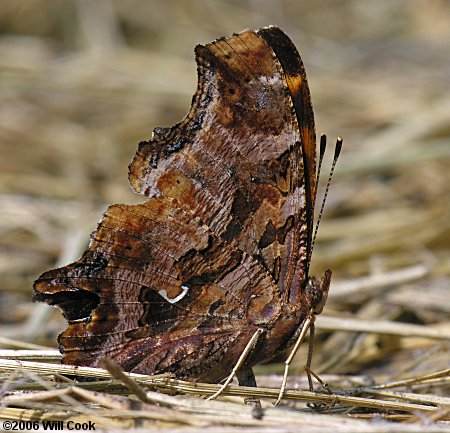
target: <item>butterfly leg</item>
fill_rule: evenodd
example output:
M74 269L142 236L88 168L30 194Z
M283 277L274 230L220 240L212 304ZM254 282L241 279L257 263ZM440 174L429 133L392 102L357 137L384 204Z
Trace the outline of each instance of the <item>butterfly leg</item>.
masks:
M236 373L237 378L240 386L253 387L257 387L254 373L251 366L242 366ZM263 413L261 403L259 398L252 397L243 398L245 403L253 408L253 416L258 419L262 419Z
M287 379L288 375L289 367L301 344L309 328L314 321L314 315L310 315L310 316L306 318L302 325L302 329L298 338L289 356L285 362L285 369L283 377L282 383L278 397L274 404L276 407L280 403L282 399L286 389Z
M310 336L308 353L307 362L305 368L308 380L309 386L309 390L314 393L314 388L312 378L313 377L319 382L322 387L328 394L332 395L332 392L327 384L315 373L311 369L311 364L313 349L315 330L314 323L312 323L310 327ZM327 408L330 408L334 405L329 405L322 403L307 403L307 406L315 410L323 410Z
M259 327L253 335L247 344L244 350L240 356L236 364L227 378L219 390L211 396L206 399L211 400L216 398L222 393L237 374L240 368L241 369L244 364L247 357L256 344L259 337L263 331ZM253 380L256 386L256 382L253 375Z
M310 337L308 351L307 361L305 370L307 374L308 383L309 387L309 391L314 392L314 388L312 380L312 374L311 367L313 348L315 332L315 327L313 322L310 327Z

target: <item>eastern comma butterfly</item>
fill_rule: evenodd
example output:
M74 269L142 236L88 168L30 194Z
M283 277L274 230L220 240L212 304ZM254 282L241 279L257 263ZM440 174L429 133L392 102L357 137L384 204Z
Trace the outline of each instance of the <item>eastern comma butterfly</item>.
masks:
M309 89L303 63L292 41L276 26L253 31L249 30L195 48L198 71L198 86L189 112L181 122L170 128L155 128L152 140L141 142L129 169L129 179L133 190L149 198L145 203L137 205L113 205L108 209L91 238L89 247L76 263L46 272L35 282L33 300L59 306L69 326L58 338L64 364L98 367L104 358L110 359L127 371L146 374L173 372L178 378L219 383L234 370L241 385L256 386L252 366L278 354L292 344L323 308L329 289L331 270L320 280L308 275L313 243L315 199L319 169L316 165L316 135ZM322 161L325 143L322 139L320 157Z

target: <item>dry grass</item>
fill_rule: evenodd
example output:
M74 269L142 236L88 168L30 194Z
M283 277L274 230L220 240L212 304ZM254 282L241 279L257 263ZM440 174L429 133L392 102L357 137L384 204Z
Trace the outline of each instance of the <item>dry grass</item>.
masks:
M224 402L199 400L191 396L208 396L219 389L219 385L186 382L172 379L167 375L151 376L128 374L121 380L110 379L109 371L92 368L67 366L19 360L31 356L20 351L1 351L0 369L7 378L4 382L4 389L8 394L3 399L3 404L7 407L0 416L9 419L66 419L83 417L105 427L114 426L124 428L136 426L137 419L146 426L164 423L181 426L204 426L208 425L278 427L282 418L284 426L276 431L295 428L305 422L312 423L321 431L336 425L344 426L350 431L359 431L366 423L355 420L376 416L384 419L401 421L412 424L426 420L429 424L442 420L450 421L450 398L436 395L390 391L407 386L444 386L449 383L450 369L429 375L378 385L354 387L331 394L323 394L289 390L284 397L284 402L313 402L322 404L322 409L312 416L309 412L293 407L289 410L271 407L270 403L265 405L263 419L255 419L250 408L230 399ZM278 388L252 388L229 386L223 396L254 397L273 400L278 396ZM75 383L66 376L74 375L98 381ZM54 358L57 352L34 355L43 359L49 355ZM390 431L397 431L396 426L391 429L385 426ZM344 379L333 377L334 381ZM377 428L368 431L381 431Z
M300 1L137 1L4 0L0 9L0 278L0 419L72 419L97 421L97 426L187 432L208 426L208 431L284 432L306 428L310 432L449 431L450 301L450 69L448 45L450 38L450 4L443 0L410 0L367 2L352 0L330 2ZM329 301L318 323L313 367L333 393L308 394L303 369L305 348L296 356L282 408L271 407L281 381L286 353L270 364L257 367L258 390L229 386L221 401L205 401L202 397L217 391L216 385L186 383L167 377L151 378L131 375L133 381L112 379L107 371L77 368L77 374L99 379L93 382L75 382L66 375L74 371L58 364L59 356L52 348L65 323L57 311L30 302L32 281L45 269L77 259L107 204L142 201L127 188L127 165L139 141L148 137L155 126L173 125L186 113L196 83L193 46L233 32L276 23L290 35L299 48L307 68L319 132L345 136L344 149L332 187L313 260L313 269L319 274L329 267L335 272ZM241 399L246 395L261 396L266 411L262 420L256 420ZM316 413L304 405L306 400L326 403L326 413Z

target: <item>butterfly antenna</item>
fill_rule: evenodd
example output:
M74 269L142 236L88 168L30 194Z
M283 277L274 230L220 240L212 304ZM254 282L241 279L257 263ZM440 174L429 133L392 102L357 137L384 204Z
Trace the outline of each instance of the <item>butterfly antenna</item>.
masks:
M318 188L317 187L319 183L320 174L323 160L326 149L327 142L327 138L326 134L322 134L320 138L320 149L318 165L315 188L314 200L314 204L316 201Z
M308 263L310 262L318 231L325 204L328 194L331 181L335 168L338 159L342 148L343 143L343 139L338 136L335 147L335 151L332 164L327 183L324 196L321 205L320 211L318 215L318 219L315 227L314 234L311 246ZM323 153L325 152L326 144L326 136L322 135L320 145L320 155L317 182L318 184L318 178L320 173L320 169L323 157ZM316 186L316 194L318 188Z
M326 149L327 143L327 138L326 134L322 134L320 138L320 148L318 165L315 186L314 198L313 203L316 204L317 193L320 175L323 160ZM309 253L307 263L307 270L306 275L308 275L309 267L311 260L312 256L312 252L314 241L313 239ZM311 223L311 228L313 224L313 214L312 212Z

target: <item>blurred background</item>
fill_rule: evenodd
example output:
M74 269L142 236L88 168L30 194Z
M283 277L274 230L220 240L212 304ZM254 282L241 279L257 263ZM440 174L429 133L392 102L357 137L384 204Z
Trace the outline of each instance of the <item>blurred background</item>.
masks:
M333 142L338 134L344 137L344 148L332 185L313 258L313 268L318 274L330 266L334 273L333 295L323 315L392 321L449 328L450 298L449 281L450 257L450 2L443 0L280 0L126 0L1 0L0 11L0 336L56 346L55 336L65 327L59 311L49 308L51 320L43 320L30 300L33 280L43 271L78 258L87 244L89 235L109 203L138 203L144 199L132 193L127 180L127 168L139 141L149 138L154 127L174 125L187 113L196 85L195 45L245 29L277 24L293 39L306 65L319 134L325 131ZM439 342L339 332L323 329L318 338L318 362L323 371L371 371L369 366L384 366L388 359L449 350ZM365 343L348 359L348 354L362 335Z

